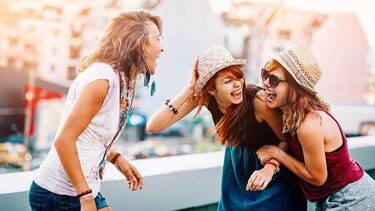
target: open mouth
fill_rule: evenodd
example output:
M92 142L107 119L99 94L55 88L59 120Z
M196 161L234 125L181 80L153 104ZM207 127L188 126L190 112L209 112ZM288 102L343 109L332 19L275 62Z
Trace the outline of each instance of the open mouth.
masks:
M267 99L269 102L272 102L276 99L277 95L276 93L271 91L267 89L265 90L268 96Z
M241 96L242 92L241 88L240 90L236 91L231 93L231 96L236 97L236 98Z

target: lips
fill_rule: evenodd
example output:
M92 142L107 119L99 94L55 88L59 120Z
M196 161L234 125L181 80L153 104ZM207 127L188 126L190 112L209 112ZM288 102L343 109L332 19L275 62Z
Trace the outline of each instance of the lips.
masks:
M233 92L230 94L234 97L240 97L242 93L242 92L241 88L240 90Z
M277 95L276 93L271 91L267 89L265 90L268 96L267 99L267 101L271 103L272 102L276 99Z

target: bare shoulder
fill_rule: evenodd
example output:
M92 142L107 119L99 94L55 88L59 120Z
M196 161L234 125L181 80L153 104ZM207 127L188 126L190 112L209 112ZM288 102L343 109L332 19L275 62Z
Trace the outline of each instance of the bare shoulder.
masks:
M107 94L107 92L109 88L109 84L108 80L102 79L98 80L96 80L87 85L83 90L80 96L80 98L90 101L93 103L102 103Z
M307 137L319 135L323 135L322 124L322 119L323 119L322 115L324 115L323 113L319 112L315 113L311 113L307 114L305 118L298 129L297 132L298 137Z

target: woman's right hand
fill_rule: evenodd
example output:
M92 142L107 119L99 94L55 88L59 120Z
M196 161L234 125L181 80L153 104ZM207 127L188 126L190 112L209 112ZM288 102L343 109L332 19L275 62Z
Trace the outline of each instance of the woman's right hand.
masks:
M198 57L196 57L192 65L192 67L189 81L188 86L189 88L194 90L195 85L198 77L197 67L198 63Z
M91 196L90 196L80 199L81 211L95 211L97 210L95 202L93 197Z

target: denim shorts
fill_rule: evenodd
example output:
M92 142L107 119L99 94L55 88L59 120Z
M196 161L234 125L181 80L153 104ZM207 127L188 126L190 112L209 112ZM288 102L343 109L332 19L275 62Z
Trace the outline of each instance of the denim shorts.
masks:
M316 211L323 211L327 210L332 211L371 211L375 210L375 181L367 174L365 172L361 179L345 186L336 192L325 198L317 202L316 203Z
M61 210L70 211L80 211L80 201L76 196L59 195L49 191L39 186L33 181L30 188L29 193L29 201L32 211L63 211ZM105 208L110 206L107 203L105 198L100 193L94 198L97 209Z

